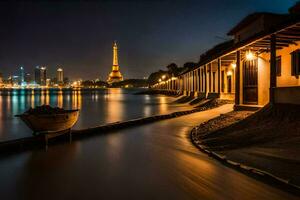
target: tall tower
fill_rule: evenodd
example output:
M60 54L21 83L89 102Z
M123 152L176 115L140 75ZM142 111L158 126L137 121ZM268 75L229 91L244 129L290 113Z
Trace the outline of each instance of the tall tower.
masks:
M113 59L112 72L110 73L107 82L108 80L108 83L118 82L123 80L123 77L119 69L118 60L118 49L116 41L115 41L113 45Z
M58 68L57 71L57 83L59 84L63 84L63 78L64 80L63 73L63 69L62 68Z
M24 67L22 65L20 68L20 78L19 83L20 85L24 85L25 77Z
M46 73L47 71L46 67L40 67L40 83L41 81L40 85L42 86L46 86L47 77Z
M41 76L40 67L38 66L36 66L35 71L35 83L39 85L41 84Z

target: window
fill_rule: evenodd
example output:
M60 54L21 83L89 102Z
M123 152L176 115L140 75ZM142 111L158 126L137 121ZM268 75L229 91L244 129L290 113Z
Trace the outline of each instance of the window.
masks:
M276 59L276 74L277 76L281 76L281 56L278 56Z
M300 49L297 50L291 53L291 75L294 76L300 75Z

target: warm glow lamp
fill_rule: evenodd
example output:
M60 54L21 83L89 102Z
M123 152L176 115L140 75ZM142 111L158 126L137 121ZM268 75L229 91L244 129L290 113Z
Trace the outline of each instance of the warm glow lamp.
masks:
M232 75L232 71L227 71L227 76L231 76Z
M231 66L234 70L236 67L236 63L232 63Z
M246 60L253 60L255 57L253 53L249 50L250 51L246 52Z

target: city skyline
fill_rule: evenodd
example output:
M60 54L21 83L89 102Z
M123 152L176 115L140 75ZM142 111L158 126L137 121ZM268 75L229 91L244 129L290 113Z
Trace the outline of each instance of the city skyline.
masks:
M142 78L157 70L162 69L170 63L174 62L179 65L189 61L198 62L200 54L211 48L212 46L229 38L226 34L232 26L242 17L252 12L267 12L286 13L287 9L294 4L297 0L288 0L283 3L279 0L272 1L268 0L263 2L256 0L244 2L231 0L227 2L219 1L210 2L206 1L189 1L185 2L175 1L152 2L148 1L141 3L134 1L91 2L57 3L59 2L25 3L11 4L7 2L0 2L1 16L0 24L7 28L0 33L5 49L1 48L0 70L5 77L17 70L21 64L26 68L32 68L39 63L46 66L62 65L71 79L94 79L99 78L105 81L111 69L111 58L112 54L110 50L112 41L116 39L120 43L119 48L123 53L119 58L122 65L122 72L126 78ZM155 16L151 11L156 9ZM43 30L41 35L39 30ZM213 8L214 12L210 12Z

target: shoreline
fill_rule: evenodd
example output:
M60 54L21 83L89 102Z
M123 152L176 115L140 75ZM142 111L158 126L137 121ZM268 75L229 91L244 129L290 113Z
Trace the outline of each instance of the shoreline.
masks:
M168 119L179 117L181 116L203 111L223 105L225 105L221 103L217 102L213 98L212 100L206 101L198 107L189 110L172 112L172 113L141 118L129 120L126 121L107 124L102 125L90 128L83 129L77 130L72 130L72 140L75 140L90 136L104 134L109 132L115 130L137 126L155 122ZM45 147L45 140L43 134L38 136L34 136L12 140L0 142L0 154L10 153L15 152L20 152L28 150L36 149L40 149ZM65 142L69 141L68 133L63 135L59 136L49 140L49 144L57 142Z

